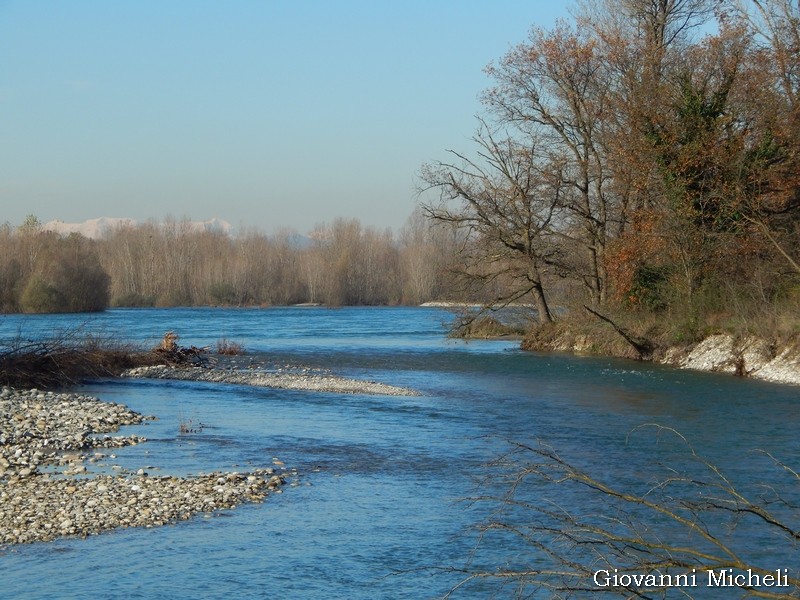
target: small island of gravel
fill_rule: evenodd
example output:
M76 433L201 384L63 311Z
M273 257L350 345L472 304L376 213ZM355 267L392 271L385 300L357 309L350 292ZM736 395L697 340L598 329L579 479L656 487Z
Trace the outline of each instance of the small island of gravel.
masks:
M246 473L218 472L188 477L148 476L143 465L135 474L112 466L113 474L90 473L87 468L110 457L104 450L147 442L137 435L110 436L122 426L138 424L155 417L143 416L123 406L81 394L25 389L27 381L66 385L85 375L186 380L308 391L397 396L416 396L415 390L376 382L345 378L324 370L288 365L265 365L250 358L245 366L238 357L220 357L205 362L205 349L177 347L175 334L168 332L160 348L145 352L114 349L96 352L94 347L65 348L43 344L20 352L13 348L5 354L4 373L7 379L20 381L0 388L0 546L51 540L66 536L86 536L123 527L152 527L187 519L198 513L230 508L242 503L262 501L271 491L279 492L290 472L284 467L257 469ZM200 360L204 366L193 365L191 360ZM153 364L159 357L168 364Z
M412 389L370 381L346 378L326 372L311 372L308 368L301 372L290 372L240 369L236 368L206 368L198 366L179 366L158 365L132 368L122 372L121 377L187 380L255 386L282 389L357 394L370 394L394 396L416 396L420 394Z
M0 392L0 546L51 540L64 536L85 536L116 528L140 526L151 527L186 519L198 513L233 507L244 502L259 502L284 483L285 469L258 469L248 473L213 473L193 477L149 476L141 469L135 474L86 476L86 464L106 456L99 450L122 447L147 441L142 437L101 435L116 432L120 426L140 423L154 417L145 417L122 406L80 394L47 392L4 387Z

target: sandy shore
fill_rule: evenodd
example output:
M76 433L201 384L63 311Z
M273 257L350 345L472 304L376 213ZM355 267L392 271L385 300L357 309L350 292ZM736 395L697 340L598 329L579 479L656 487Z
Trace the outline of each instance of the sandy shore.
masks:
M106 456L101 450L145 442L142 437L99 435L115 432L122 425L140 423L146 418L118 404L108 403L84 395L3 388L0 392L0 545L51 540L63 536L85 536L116 528L137 526L152 527L189 518L198 513L233 507L241 503L261 501L272 491L277 491L284 482L285 469L261 469L246 473L215 473L191 477L150 477L142 468L136 474L86 476L87 464Z
M322 374L310 372L305 373L273 372L258 369L254 370L231 368L210 368L194 367L178 368L161 365L129 369L121 375L125 377L188 380L256 386L283 389L360 394L370 394L396 396L415 396L420 394L411 389L370 381L351 379L341 377L327 373Z

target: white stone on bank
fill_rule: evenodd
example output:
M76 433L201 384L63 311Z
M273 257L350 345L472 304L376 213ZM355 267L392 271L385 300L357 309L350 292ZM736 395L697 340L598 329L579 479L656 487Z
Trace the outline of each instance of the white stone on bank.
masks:
M769 343L762 339L754 337L747 337L739 340L728 334L720 334L708 337L696 345L688 353L675 348L669 349L660 362L683 368L705 371L735 374L772 382L800 385L800 348L788 347L776 352Z

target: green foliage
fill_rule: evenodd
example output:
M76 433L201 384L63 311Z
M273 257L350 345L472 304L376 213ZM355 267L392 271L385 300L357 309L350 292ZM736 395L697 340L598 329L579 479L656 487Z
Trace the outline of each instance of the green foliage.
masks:
M19 288L22 282L23 275L20 262L16 259L11 259L7 264L0 264L0 311L5 312L16 312L19 307Z
M659 166L672 210L679 216L690 220L693 226L706 231L728 231L739 221L736 199L732 196L741 188L736 180L743 173L727 168L742 148L741 140L735 139L738 133L730 127L730 120L727 115L729 93L733 80L730 74L712 90L709 82L693 82L691 74L681 77L680 92L670 114L661 116L667 122L649 125L646 136L655 151L654 159Z
M757 175L766 169L784 161L788 158L787 152L786 148L781 145L776 138L773 131L769 130L763 134L759 143L745 153L745 159L744 163L748 173L751 174L750 179L757 179Z
M642 264L635 271L630 292L637 305L653 311L663 311L669 304L670 289L668 285L671 268L667 267Z
M22 312L29 313L46 313L69 312L67 309L67 302L63 294L53 286L47 283L38 277L34 277L30 279L23 292L20 301Z

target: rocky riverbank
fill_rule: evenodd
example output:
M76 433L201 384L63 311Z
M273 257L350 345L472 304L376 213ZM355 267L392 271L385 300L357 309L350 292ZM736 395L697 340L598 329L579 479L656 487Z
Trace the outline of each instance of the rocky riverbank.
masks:
M137 476L131 477L108 476L74 479L53 479L47 476L32 476L0 484L0 544L8 544L47 541L64 536L88 536L112 529L131 527L152 527L187 519L198 513L234 507L241 503L262 501L271 490L276 490L285 481L270 468L245 474L233 473L215 473L191 478Z
M722 334L709 337L689 349L669 348L659 362L685 368L706 371L734 374L773 382L800 385L800 349L789 346L780 348L762 339L754 337L738 339L731 335Z
M663 347L656 344L644 359L680 368L725 373L779 383L800 385L800 347L797 342L783 345L752 336L748 337L738 337L728 334L711 335L698 343L680 346ZM623 358L642 359L628 342L608 329L593 330L589 327L577 330L555 327L543 335L539 331L529 336L521 343L524 350L567 352L613 356Z
M147 441L142 437L99 435L115 432L123 425L140 423L146 418L118 404L107 403L85 395L4 388L0 392L0 545L50 540L63 536L86 536L114 528L140 526L151 527L188 518L197 513L233 507L244 502L262 501L270 491L278 491L284 480L283 474L271 468L244 473L215 473L193 477L149 477L142 468L134 475L104 475L87 477L85 463L105 456L99 449L120 447Z
M123 377L188 380L245 385L282 389L359 394L370 394L396 396L414 396L419 394L412 389L370 381L350 379L327 373L314 373L307 369L305 373L289 372L272 372L259 369L219 368L187 367L175 367L160 365L140 367L126 370L122 373Z
M80 464L88 451L101 448L117 448L146 441L138 436L99 436L91 434L106 434L118 431L120 426L140 423L148 418L131 411L124 406L105 402L85 395L45 392L34 389L25 391L5 387L0 392L0 480L13 482L39 473L41 467L54 464L67 467L67 474L82 472Z

